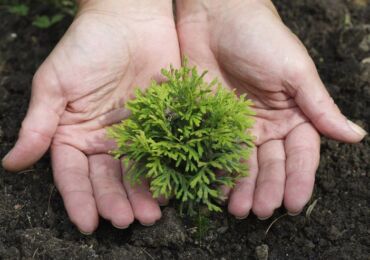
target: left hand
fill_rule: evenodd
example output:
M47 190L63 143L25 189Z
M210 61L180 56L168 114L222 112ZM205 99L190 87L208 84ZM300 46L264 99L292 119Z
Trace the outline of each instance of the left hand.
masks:
M182 54L188 57L191 63L208 70L211 77L217 76L224 85L230 88L236 88L237 93L247 93L254 103L254 109L257 114L253 133L256 137L256 149L249 160L250 176L241 179L230 194L228 208L230 213L239 218L245 218L251 210L261 219L267 219L283 202L289 214L299 214L312 195L315 176L319 161L320 149L320 140L318 132L336 140L353 143L358 142L365 136L366 132L343 116L323 85L313 62L304 46L292 32L284 25L271 1L263 0L227 1L213 0L191 1L177 2L177 27Z
M125 175L125 168L108 153L115 147L115 143L106 137L106 127L125 119L127 112L121 107L134 95L134 91L137 86L147 87L152 79L162 80L159 70L170 65L179 66L180 60L176 30L174 22L171 0L93 0L85 1L81 0L78 13L70 27L52 52L34 75L30 105L15 146L1 162L6 170L17 172L34 164L50 147L52 160L54 182L63 199L65 207L70 219L83 234L90 234L97 228L100 216L110 221L117 228L127 228L136 218L142 225L153 225L162 215L157 201L153 198L145 181L139 185L131 186Z

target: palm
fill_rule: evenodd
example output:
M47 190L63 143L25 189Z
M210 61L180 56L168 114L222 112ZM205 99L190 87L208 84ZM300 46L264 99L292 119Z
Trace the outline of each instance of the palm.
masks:
M115 161L108 155L103 155L113 148L114 142L106 140L105 127L122 120L127 113L121 109L125 101L132 97L134 88L138 86L147 86L151 79L157 79L160 68L167 66L171 63L177 63L179 58L176 33L173 24L170 20L160 19L151 22L151 26L138 20L122 20L121 31L117 31L117 19L99 21L95 14L82 16L76 20L65 38L55 50L50 57L56 77L64 80L59 83L67 101L65 110L61 116L52 147L52 156L55 181L64 199L65 204L72 221L77 223L86 216L93 216L97 219L96 207L100 215L112 221L115 226L122 227L126 226L133 221L133 214L145 225L160 217L160 212L157 204L146 191L139 196L136 191L145 189L145 187L135 188L126 185L126 192L123 188L119 162ZM86 225L82 230L90 230L93 228ZM133 213L131 213L131 207L126 195L132 203ZM136 28L134 34L130 26ZM79 33L82 28L85 33ZM83 212L81 206L86 207ZM97 221L92 222L95 226Z
M238 15L224 26L229 30L220 30L219 35L215 34L215 57L219 65L218 73L229 87L236 88L239 93L246 93L254 102L257 115L255 128L256 144L260 145L272 139L284 139L290 131L307 120L303 113L294 100L295 95L294 86L297 77L294 73L300 60L309 60L306 50L292 33L281 23L279 18L270 10L266 10L270 15L261 14L248 21L237 19ZM242 28L242 32L230 34L230 28Z
M54 77L58 83L56 87L61 89L65 103L65 108L61 115L54 143L66 143L88 154L107 152L113 145L102 138L105 134L104 127L123 119L125 114L122 108L125 102L132 97L135 88L139 86L147 86L150 81L154 79L158 80L160 68L177 63L179 58L176 34L172 21L168 19L159 19L152 21L150 26L139 19L131 20L127 18L119 20L112 17L99 17L105 15L97 14L86 14L76 19L64 37L37 73L36 80L43 81Z
M314 173L318 165L319 151L319 135L299 107L295 101L294 83L298 80L296 72L299 60L310 61L306 51L295 36L281 23L280 19L273 10L265 8L252 17L245 13L249 10L237 9L229 16L220 14L212 18L207 22L195 19L179 22L178 26L181 50L192 62L205 69L209 69L211 77L217 76L227 87L234 88L241 94L246 93L254 102L254 108L257 114L256 121L253 131L256 138L257 151L249 161L251 176L241 180L230 196L229 211L237 216L244 217L252 207L255 214L262 218L268 217L273 214L274 209L280 206L283 200L288 210L292 213L298 213L307 202L312 191L314 180ZM208 45L196 44L192 39L209 43ZM199 32L193 29L199 27Z

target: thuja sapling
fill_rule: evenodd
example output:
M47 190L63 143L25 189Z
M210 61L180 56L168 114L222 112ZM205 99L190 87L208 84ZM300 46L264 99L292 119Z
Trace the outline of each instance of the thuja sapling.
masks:
M226 90L216 79L209 83L204 80L205 72L200 75L195 67L190 68L185 61L180 69L175 69L171 66L170 70L162 69L162 74L168 79L163 83L152 82L149 88L144 92L138 89L135 94L136 98L126 103L126 107L131 111L131 115L120 123L113 126L108 130L109 136L117 142L117 148L112 152L116 158L122 158L126 166L126 178L130 179L132 185L136 185L144 178L149 180L151 192L155 198L161 196L168 198L173 197L179 201L183 209L185 205L189 213L195 212L196 207L206 205L210 211L221 211L217 201L221 194L221 185L233 187L238 178L248 175L248 168L245 162L249 156L253 147L253 136L249 133L254 121L253 117L254 113L251 108L252 102L243 95L239 97L232 91Z

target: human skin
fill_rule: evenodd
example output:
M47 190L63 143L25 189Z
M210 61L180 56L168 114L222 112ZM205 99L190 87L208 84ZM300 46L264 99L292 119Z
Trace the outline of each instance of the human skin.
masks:
M132 97L135 86L148 86L152 79L161 80L160 69L169 65L180 66L179 50L171 0L126 0L122 1L110 0L80 1L78 14L62 39L36 72L33 81L31 102L19 134L19 138L15 146L2 161L4 168L15 172L26 168L37 162L50 146L51 150L54 182L62 197L70 219L82 233L88 234L93 232L98 224L99 215L109 220L116 228L127 228L135 218L144 225L151 225L161 217L161 212L157 201L153 199L145 182L140 186L131 187L129 183L122 182L124 170L119 161L114 159L108 153L114 146L113 141L107 141L105 127L118 122L128 115L122 107L126 100Z
M320 145L319 132L336 140L352 143L358 142L367 134L363 129L346 119L329 95L320 78L313 62L302 43L283 23L271 1L265 0L232 0L228 1L216 0L177 0L177 28L181 52L194 64L209 71L209 78L217 77L227 88L235 88L238 93L245 93L254 101L254 109L257 114L253 133L256 137L256 148L248 162L250 169L250 176L241 179L232 191L225 189L225 195L229 197L228 211L240 219L247 217L251 210L261 219L269 218L277 208L283 204L290 215L298 215L311 197L320 153Z

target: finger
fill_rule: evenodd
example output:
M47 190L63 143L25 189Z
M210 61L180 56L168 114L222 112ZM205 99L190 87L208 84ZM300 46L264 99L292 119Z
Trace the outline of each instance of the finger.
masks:
M28 111L24 120L23 120L18 139L15 145L3 159L2 164L5 169L16 172L26 168L30 166L40 159L50 146L51 140L56 130L59 120L59 118L63 111L66 103L56 78L50 73L46 73L46 69L40 68L39 72L35 76L33 82L31 99ZM47 79L45 75L48 75Z
M98 212L96 206L92 188L89 177L89 171L88 160L82 152L73 147L65 145L52 145L52 162L54 179L56 186L62 197L68 214L70 219L82 233L89 234L95 230L98 224Z
M252 207L255 214L261 219L269 218L273 213L275 209L281 206L283 200L285 180L285 158L284 145L282 140L271 140L261 145L258 149L258 174Z
M257 148L254 149L247 162L246 162L249 168L249 175L246 177L244 177L237 181L236 185L232 191L230 196L228 208L229 212L237 218L242 220L248 216L253 204L253 196L255 188L258 171Z
M308 65L303 66L303 68L298 70L297 76L295 76L293 89L295 89L295 101L310 120L321 133L329 137L337 140L352 143L360 142L366 134L365 130L347 119L341 112L333 100L330 96L321 80L317 71L311 59L309 58Z
M158 204L161 206L167 206L169 202L169 199L163 196L159 196L157 199Z
M231 191L231 187L230 187L226 185L221 185L219 189L220 189L220 193L217 199L216 199L219 204L224 205L225 205L229 197ZM228 173L225 172L221 170L216 170L215 173L219 176L227 175Z
M101 216L111 221L112 225L120 229L127 228L134 220L134 218L130 203L125 192L122 181L120 161L114 159L109 155L105 154L89 155L90 179L92 183L93 190L98 210Z
M226 203L229 197L231 192L231 188L229 186L223 185L220 188L220 194L218 198L218 200L223 206Z
M310 198L311 197L314 185L315 175L319 162L320 150L320 139L318 134L314 127L310 123L305 123L292 130L287 137L285 141L285 149L287 158L286 163L286 175L287 177L284 196L284 204L287 210L291 215L295 215L301 212L301 211Z
M148 182L146 180L142 180L140 184L131 185L129 178L125 176L126 170L124 166L122 165L123 178L124 186L131 204L135 218L143 225L148 226L152 225L161 218L161 211L157 201L153 198L151 193L149 190Z

